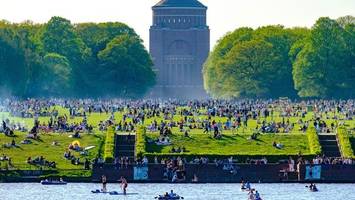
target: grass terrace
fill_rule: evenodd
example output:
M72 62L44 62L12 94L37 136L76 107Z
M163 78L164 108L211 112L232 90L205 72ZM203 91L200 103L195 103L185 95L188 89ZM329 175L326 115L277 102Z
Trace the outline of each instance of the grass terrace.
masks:
M85 158L91 159L95 158L98 154L101 147L101 143L103 139L103 135L99 134L83 134L80 139L69 138L69 134L61 134L55 133L41 134L39 140L29 140L33 143L29 144L20 144L26 137L27 133L22 133L16 132L16 137L7 137L0 133L0 142L1 146L0 151L0 158L3 154L12 158L11 159L15 169L39 169L40 166L27 163L27 158L30 157L33 159L38 156L42 156L48 161L56 162L56 168L65 170L70 169L83 169L83 165L75 165L71 164L70 160L64 159L64 152L68 150L68 145L75 141L79 141L81 147L84 148L90 146L96 146L89 150L86 156L82 155L78 152L72 151L75 157L80 159L81 162L83 162ZM19 147L9 147L11 148L4 147L4 144L12 143L13 138L18 146ZM5 168L6 162L0 162L0 167ZM54 140L59 144L53 145ZM51 168L46 167L47 170Z
M231 135L233 134L224 134L221 139L214 139L211 135L203 133L200 131L196 131L188 137L186 137L182 134L174 134L170 137L173 142L171 146L159 146L153 143L145 145L148 153L171 153L170 151L172 147L185 147L188 153L202 155L205 153L209 154L242 155L294 155L301 151L304 154L310 154L308 140L305 134L265 134L261 135L255 140L249 139L251 135L245 134ZM160 136L156 133L149 133L147 137L148 140L155 140ZM278 142L284 145L284 148L278 149L272 146L274 141Z

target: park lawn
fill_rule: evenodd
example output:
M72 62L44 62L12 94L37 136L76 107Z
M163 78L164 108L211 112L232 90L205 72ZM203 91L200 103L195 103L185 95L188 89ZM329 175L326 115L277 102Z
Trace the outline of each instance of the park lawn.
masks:
M104 113L92 113L87 115L88 124L92 125L97 132L97 127L100 121L107 120L111 114L102 112ZM0 115L0 119L9 118L11 122L21 123L26 125L28 129L32 128L34 122L33 118L27 118L11 117L9 113L2 112ZM248 127L238 129L236 133L245 134L250 134L254 132L257 125L260 129L260 124L258 125L256 120L248 119ZM299 130L300 127L297 122L302 118L296 117L285 118L285 122L288 119L292 123L296 123L292 133L301 133ZM260 122L264 120L268 122L273 121L278 122L282 122L283 118L279 116L280 112L275 112L274 116L266 118L268 119L262 118ZM159 123L162 121L170 121L168 120L163 120L162 116L158 117L148 118L145 121L145 125L147 126L151 124L155 120ZM69 116L69 110L60 106L55 106L50 109L57 109L60 115L65 115ZM83 117L74 117L68 119L68 123L80 123L83 119ZM355 128L355 120L348 120L344 122L348 128ZM220 117L216 116L211 119L219 122L225 123L227 121L227 117ZM124 112L115 112L114 114L117 122L121 120ZM311 120L313 116L313 112L309 112L302 120ZM46 123L49 121L49 117L39 117L39 121L42 123ZM185 117L177 114L174 117L174 121L179 121ZM331 119L322 119L330 126L331 123L336 123L336 121ZM198 119L202 120L207 119L207 116L199 116L194 118L197 120ZM176 110L180 110L188 107L180 107ZM128 122L132 120L127 118ZM192 133L195 133L195 130L192 130ZM227 133L231 133L231 131L227 131ZM201 110L202 113L206 111ZM188 118L192 118L190 115Z
M80 152L74 152L75 157L79 156L81 161L84 161L85 158L92 159L96 157L101 149L100 148L101 143L103 139L103 135L99 133L100 134L83 134L80 139L69 138L69 134L63 134L61 135L56 133L46 134L40 134L40 140L31 140L33 144L20 144L21 141L24 140L27 134L17 132L15 137L7 137L0 133L0 155L4 154L11 157L15 168L22 169L36 169L35 165L30 165L26 163L28 157L32 157L32 159L38 156L44 156L45 159L49 161L55 161L57 164L57 169L83 169L83 165L73 165L67 160L63 156L64 152L68 149L68 145L74 141L78 140L83 148L90 146L94 146L96 147L90 150L88 156L83 156L78 153ZM16 143L20 147L5 148L3 144L11 143L12 139L15 139ZM51 142L56 141L60 144L57 146L53 146ZM4 167L5 162L0 163L2 164L1 167Z
M189 153L198 154L205 154L266 155L294 155L300 152L304 154L310 154L309 146L307 136L299 131L299 126L297 123L300 117L289 117L290 123L296 123L292 133L284 134L269 134L261 135L258 141L247 140L255 130L258 125L256 120L249 119L248 123L248 127L241 127L237 130L222 131L224 136L221 140L212 139L210 135L204 134L202 129L194 129L190 130L190 134L191 138L186 138L179 132L178 128L173 128L173 135L171 138L175 147L185 147ZM83 166L75 166L71 164L63 158L63 154L67 147L73 140L66 135L62 136L58 134L44 135L41 134L43 141L28 145L23 145L18 149L8 149L0 148L0 154L4 153L13 158L13 162L23 168L30 167L25 163L28 156L34 157L42 155L49 161L57 161L57 168L70 169L80 168ZM111 113L92 113L87 116L88 123L94 127L94 132L98 135L85 135L81 140L83 147L93 145L97 147L91 150L90 158L95 157L99 151L98 147L105 133L98 130L98 125L100 121L106 120L110 117ZM28 118L10 117L9 113L3 113L0 113L0 119L9 118L11 122L19 122L25 124L29 130L32 127L34 122L33 118ZM169 153L173 146L163 147L148 143L146 149L147 153ZM279 112L275 112L274 116L259 120L282 122L283 118L279 116ZM147 126L155 120L159 123L165 121L162 117L146 118L144 126ZM59 111L59 115L69 115L69 110L59 106L54 107ZM0 145L11 142L12 139L4 136L0 133ZM84 117L74 117L68 119L69 123L78 123L82 121ZM272 146L273 141L281 143L285 146L282 150L277 149ZM225 123L227 119L227 117L211 117L214 121ZM16 144L25 138L26 133L17 133ZM355 128L355 120L345 121L348 128ZM116 123L122 119L123 112L115 112ZM153 133L147 132L147 136L154 139L158 137L158 133ZM40 123L48 123L49 117L39 117ZM313 113L309 112L303 120L303 121L312 119ZM185 116L174 115L174 121L180 121ZM54 140L59 141L60 145L58 148L51 145ZM328 125L336 120L324 119ZM208 116L199 116L194 119L206 119ZM355 144L355 140L353 135L352 143L354 148ZM179 106L178 110L184 108ZM126 120L131 122L131 119Z
M305 155L310 154L310 151L307 136L303 134L268 134L260 135L257 140L249 140L250 135L240 134L241 135L224 134L222 138L218 140L211 137L211 135L206 134L199 132L201 133L190 134L190 138L184 137L183 134L173 134L170 138L173 144L170 146L159 146L155 144L146 143L146 153L170 153L172 147L186 147L187 153L199 155L207 154L230 155L296 155L300 152ZM158 133L147 133L147 139L158 139ZM284 148L280 149L274 148L272 145L273 141L283 144Z

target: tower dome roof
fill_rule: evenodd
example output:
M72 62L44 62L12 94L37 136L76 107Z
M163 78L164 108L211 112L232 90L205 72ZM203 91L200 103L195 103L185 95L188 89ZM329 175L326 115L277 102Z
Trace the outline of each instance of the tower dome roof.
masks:
M197 0L162 0L159 2L154 6L152 7L157 8L163 8L172 7L176 7L199 8L207 8L202 3Z

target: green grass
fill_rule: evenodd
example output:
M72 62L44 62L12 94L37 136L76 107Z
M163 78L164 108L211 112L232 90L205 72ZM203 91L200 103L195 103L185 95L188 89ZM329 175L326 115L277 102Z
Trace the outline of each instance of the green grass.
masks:
M115 138L115 130L113 126L109 127L108 128L105 139L104 154L104 158L105 162L110 163L112 163L114 158L114 148L115 142L114 144Z
M81 156L78 152L74 152L75 157L80 157L82 162L84 158L92 159L96 157L99 152L100 146L102 139L102 134L83 134L81 139L74 139L69 137L68 138L69 134L59 135L61 134L40 134L40 141L32 140L32 144L20 144L20 142L26 138L27 133L16 133L16 137L7 137L0 133L0 155L4 154L11 157L15 168L22 169L38 169L34 165L30 165L26 163L28 157L32 157L32 159L38 156L44 156L46 160L51 161L56 161L58 169L81 169L84 167L81 165L72 165L70 161L66 160L63 156L64 152L68 149L68 145L72 143L75 140L79 140L81 147L94 146L96 148L91 149L88 156ZM2 144L11 143L13 138L19 146L18 148L14 147L10 148L5 148ZM53 141L57 141L60 144L56 146L51 145ZM2 167L4 167L6 162L0 162Z
M260 122L264 120L268 122L273 121L278 122L282 122L283 118L279 117L279 112L276 111L272 117L262 118L259 123L255 120L248 120L248 127L242 127L237 130L223 132L224 137L219 140L214 139L209 135L205 135L201 129L194 129L190 130L190 134L191 138L185 138L177 128L173 128L173 134L171 137L174 147L185 147L188 152L184 155L247 155L251 156L270 155L295 155L301 152L305 155L317 154L320 150L314 135L304 134L300 132L298 123L299 117L284 118L292 123L296 123L292 133L284 134L280 133L276 134L265 134L260 136L257 141L249 140L249 136L254 132L256 127L260 126ZM26 145L20 145L20 148L7 149L2 147L2 144L11 142L12 138L6 137L0 133L0 155L5 154L11 157L13 162L17 168L22 169L37 169L31 165L25 164L28 156L34 157L42 155L49 161L55 161L57 164L57 168L65 170L72 169L80 169L83 167L73 165L68 161L63 158L63 154L73 139L68 137L68 134L61 135L53 133L47 135L41 134L42 141L36 141L32 144ZM100 121L104 121L110 117L110 113L92 113L88 118L88 123L94 127L94 134L90 135L85 134L82 139L79 140L83 146L97 146L90 151L89 159L93 158L104 151L104 139L107 133L99 131L97 126ZM136 150L137 155L147 154L156 155L170 154L172 146L164 147L145 143L145 134L148 138L155 139L158 137L158 133L144 132L146 126L148 126L153 120L162 121L162 117L156 117L152 118L146 118L144 126L138 128ZM7 113L0 113L0 114L0 119L9 118L11 122L19 122L25 124L29 130L35 121L31 118L27 119L12 117ZM55 106L50 109L57 109L60 115L69 115L69 110L59 106ZM348 121L344 121L347 129L355 129L355 120ZM15 139L18 144L26 137L27 133L16 133L17 137ZM78 123L82 121L83 117L68 118L69 123ZM272 146L273 140L283 144L284 148L280 150ZM211 117L217 122L226 122L227 117ZM116 121L122 120L123 112L115 112ZM312 112L309 112L303 120L310 120L314 117ZM355 149L355 135L351 135L350 139L353 149ZM111 144L105 154L113 156L113 149ZM46 124L49 120L49 117L40 117L39 121ZM178 122L185 117L176 114L173 120ZM337 121L328 119L324 119L328 125ZM60 145L55 147L51 145L53 141L58 141ZM202 120L207 118L207 116L200 116L194 118ZM3 168L6 162L0 162ZM182 110L181 106L178 110ZM77 152L75 156L79 156ZM77 174L77 171L72 172Z
M339 127L337 132L338 140L340 144L342 155L343 156L347 158L350 158L354 156L354 152L352 148L352 146L349 135L348 131L343 127Z
M142 157L145 152L146 148L146 128L143 126L139 126L136 132L136 147L135 152L137 157Z
M310 127L307 131L307 135L310 148L310 152L315 155L320 155L322 151L318 136L314 127Z
M159 146L155 144L146 144L146 152L149 153L164 153L162 154L170 153L172 147L186 147L187 153L199 155L208 154L233 155L295 155L301 152L304 154L311 154L308 142L306 135L298 134L264 134L259 136L257 140L249 140L250 135L238 135L226 134L220 139L215 139L210 135L202 133L196 133L194 134L190 134L190 138L184 137L183 134L175 134L170 137L173 143L172 146ZM158 133L150 133L146 135L148 139L158 139ZM274 141L283 144L285 148L279 149L272 146Z

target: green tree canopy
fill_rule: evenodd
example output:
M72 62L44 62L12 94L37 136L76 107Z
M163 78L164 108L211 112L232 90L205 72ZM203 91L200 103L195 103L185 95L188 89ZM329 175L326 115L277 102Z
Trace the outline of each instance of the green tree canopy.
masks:
M110 42L104 50L99 53L98 57L101 63L99 67L103 73L100 80L104 86L103 89L104 94L109 95L115 95L135 97L138 95L142 94L155 83L155 75L152 69L153 64L149 55L142 44L142 41L136 36L132 36L125 34L127 35L122 35L115 38Z
M346 31L337 21L327 18L320 18L313 27L310 35L297 55L293 67L293 75L296 89L301 97L334 97L349 97L355 94L352 85L354 80L353 77L354 72L353 69L354 64L353 60L354 58L348 46L348 42L352 42L350 38L346 39Z
M72 86L70 78L71 70L69 60L65 57L61 55L54 53L49 53L43 57L43 70L41 74L41 78L42 84L41 83L43 93L49 96L59 97L63 95L68 95L71 86Z
M229 98L232 97L276 97L281 96L296 97L296 92L293 85L292 72L292 61L289 55L290 50L294 43L307 35L308 30L299 28L291 29L286 29L281 26L267 26L254 30L247 28L238 29L232 33L228 34L220 40L205 64L204 69L205 88L212 96Z

